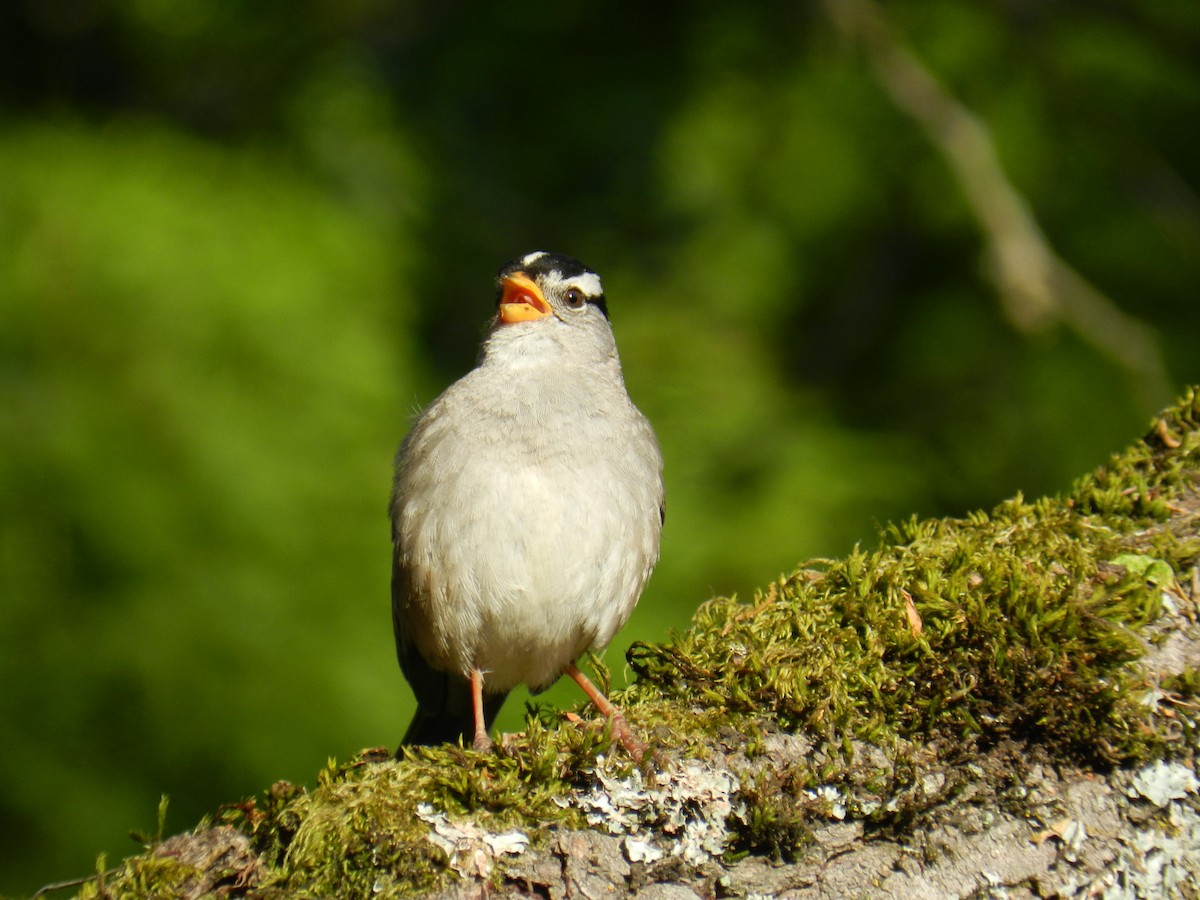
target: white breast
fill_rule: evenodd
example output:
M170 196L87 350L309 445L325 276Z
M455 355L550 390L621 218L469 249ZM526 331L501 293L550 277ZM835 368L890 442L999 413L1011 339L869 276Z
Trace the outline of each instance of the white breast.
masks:
M660 525L661 458L649 426L629 401L616 368L615 379L539 366L536 359L524 361L524 372L482 367L458 382L431 406L406 444L395 510L400 565L408 572L408 635L433 667L465 675L480 668L491 691L506 690L523 683L538 689L551 683L590 646L605 646L628 618L656 560Z

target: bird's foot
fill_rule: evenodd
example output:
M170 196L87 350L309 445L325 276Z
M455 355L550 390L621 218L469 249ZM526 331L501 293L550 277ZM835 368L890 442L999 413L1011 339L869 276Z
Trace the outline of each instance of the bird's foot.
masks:
M624 716L620 711L613 707L609 719L613 738L620 742L635 763L641 763L648 748L647 744L637 738Z
M493 745L491 740L486 732L477 732L474 737L472 744L474 750L484 753L491 752Z
M592 702L609 719L612 737L620 742L636 763L641 763L648 746L636 738L626 719L619 709L609 701L573 663L569 663L564 670L584 691Z

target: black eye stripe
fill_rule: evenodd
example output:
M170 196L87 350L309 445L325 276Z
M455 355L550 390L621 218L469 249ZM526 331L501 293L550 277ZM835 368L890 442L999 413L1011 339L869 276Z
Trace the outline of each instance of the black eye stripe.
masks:
M604 316L608 317L606 300L599 277L595 272L576 259L561 254L545 252L530 253L507 264L500 271L498 279L520 271L545 289L552 290L569 307L577 311L589 304L599 309ZM578 291L583 302L574 305L567 299L571 291Z

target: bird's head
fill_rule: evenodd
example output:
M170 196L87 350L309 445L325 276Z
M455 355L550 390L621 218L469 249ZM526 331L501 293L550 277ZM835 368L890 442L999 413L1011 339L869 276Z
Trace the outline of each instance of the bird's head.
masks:
M553 316L568 324L595 318L607 319L607 305L599 276L577 260L565 255L536 251L509 263L498 273L497 326L516 324Z

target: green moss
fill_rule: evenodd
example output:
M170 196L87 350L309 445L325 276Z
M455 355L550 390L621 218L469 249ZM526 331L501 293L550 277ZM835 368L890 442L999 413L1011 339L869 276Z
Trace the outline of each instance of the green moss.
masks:
M1108 520L1123 519L1135 521L1147 519L1161 520L1170 514L1172 500L1196 490L1200 448L1200 388L1193 387L1188 390L1180 402L1157 418L1144 438L1104 467L1078 481L1066 502L1084 512L1100 515Z
M85 900L100 898L104 900L135 900L155 896L164 897L185 896L187 886L195 882L201 874L194 866L169 858L148 854L126 860L118 870L101 876L84 886L79 896Z
M848 747L848 737L882 745L901 740L1022 739L1052 744L1060 754L1096 762L1134 762L1161 752L1165 737L1144 701L1149 686L1132 663L1144 653L1138 629L1159 616L1162 581L1197 559L1196 541L1151 540L1161 558L1129 555L1129 548L1145 538L1147 527L1168 517L1176 500L1195 491L1200 445L1200 400L1193 390L1179 407L1166 414L1144 440L1077 484L1067 496L1027 502L1020 497L961 520L914 520L888 527L878 550L856 550L842 560L809 563L746 603L719 597L702 606L691 629L668 646L635 645L629 659L641 678L626 699L669 696L688 708L707 707L729 715L764 716L787 730L804 730L835 746ZM1118 563L1144 559L1132 568Z
M527 731L490 755L452 746L406 749L403 760L392 760L388 751L370 751L343 765L331 762L319 775L313 790L277 782L263 798L226 807L218 818L249 833L269 873L260 889L325 896L360 897L403 895L433 888L453 877L447 858L428 841L429 826L418 817L418 804L427 804L453 818L466 816L490 831L555 824L580 826L579 814L553 802L570 788L583 783L598 754L610 745L602 728L547 729L537 714L530 716Z
M878 827L898 827L950 795L981 748L1034 746L1045 758L1104 764L1139 763L1194 735L1200 674L1185 671L1155 686L1136 664L1153 637L1145 627L1160 615L1164 589L1199 560L1197 473L1200 469L1200 397L1194 389L1139 442L1060 496L1029 502L1020 497L961 519L909 521L885 528L878 547L804 565L749 601L718 597L702 605L690 630L664 645L634 645L628 656L639 680L615 697L638 732L671 755L740 757L743 808L732 852L793 853L807 841L814 823L843 810ZM254 876L255 895L393 896L436 887L454 877L449 860L428 840L429 826L417 816L419 803L494 831L523 828L536 845L550 825L584 827L580 815L555 802L573 788L591 784L588 773L609 746L607 731L590 723L557 728L558 714L534 707L526 730L489 755L449 746L408 750L398 762L383 750L325 769L312 791L280 782L259 799L227 807L217 817L250 835L262 869ZM85 896L130 896L165 892L188 875L177 862L148 855L136 858ZM770 739L795 742L790 758L778 758ZM1191 526L1165 529L1168 518ZM1165 693L1168 712L1152 701Z
M740 828L731 855L736 857L751 852L765 854L778 861L795 859L800 849L811 841L813 818L805 808L802 791L818 783L813 773L801 764L778 769L764 768L752 780L742 785L741 792L745 805Z
M1166 681L1167 712L1153 702L1157 689L1137 665L1152 638L1143 627L1160 616L1163 589L1200 559L1195 529L1200 448L1200 397L1194 389L1135 445L1074 485L1066 495L1029 502L1020 497L961 519L910 521L886 528L877 550L857 549L842 560L811 561L749 601L717 597L700 608L693 627L666 646L636 645L628 658L640 678L620 702L655 705L676 726L715 719L745 731L776 727L813 738L819 784L838 786L853 809L873 823L895 825L937 801L911 775L921 765L947 764L1004 742L1043 747L1056 759L1103 765L1144 761L1196 736L1197 677L1186 673ZM788 792L760 791L751 784L743 844L777 853L803 838ZM864 759L863 746L882 748L882 755Z

